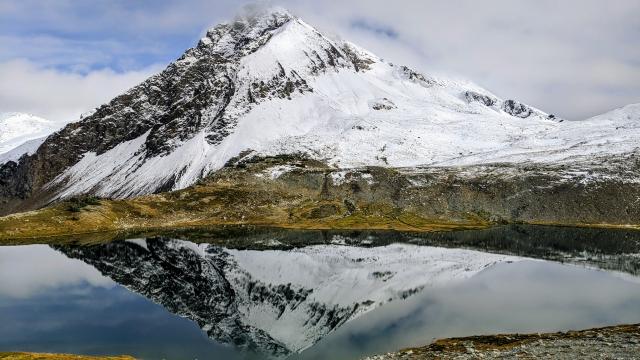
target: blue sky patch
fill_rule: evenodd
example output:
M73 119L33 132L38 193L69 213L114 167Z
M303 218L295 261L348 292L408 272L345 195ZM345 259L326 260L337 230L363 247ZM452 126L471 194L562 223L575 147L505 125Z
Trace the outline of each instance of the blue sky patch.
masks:
M389 26L376 23L363 19L356 19L351 22L351 27L355 29L371 32L377 35L382 36L393 39L397 39L399 37L399 33L396 30Z

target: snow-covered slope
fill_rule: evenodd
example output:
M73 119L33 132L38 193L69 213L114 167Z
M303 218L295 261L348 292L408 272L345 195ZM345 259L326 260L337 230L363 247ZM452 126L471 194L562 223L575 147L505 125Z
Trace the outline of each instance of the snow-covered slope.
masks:
M419 74L411 69L388 62L351 43L326 37L300 19L282 10L274 10L216 26L194 47L164 70L46 141L38 151L37 162L53 159L51 167L22 164L42 169L31 188L50 186L61 197L88 192L111 197L126 197L187 187L240 154L244 156L287 154L303 154L341 168L375 165L397 167L474 164L496 162L552 162L577 161L589 156L634 151L640 134L638 104L585 121L566 121L514 100L503 99L470 82Z
M535 162L556 163L581 162L598 157L628 153L640 150L640 104L632 104L585 120L575 121L566 121L552 125L535 134L528 136L521 132L516 131L512 132L512 140L495 149L488 149L437 162L436 165L468 165L492 162L512 162L519 163L531 161Z
M148 241L142 239L89 247L59 247L69 256L83 260L117 282L165 306L168 310L193 320L214 339L267 355L280 356L302 351L347 322L389 302L402 300L415 294L468 278L499 262L516 261L522 258L471 251L400 244L367 248L332 245L313 246L285 251L280 250L262 251L227 249L208 244L197 244L176 240L158 240ZM335 236L331 242L340 243L342 238Z
M4 153L0 154L0 165L9 161L17 162L23 155L31 155L36 152L39 146L46 140L46 136L30 140L29 140L15 147Z
M38 146L43 143L46 137L55 131L62 127L62 125L43 119L34 115L22 113L0 113L0 163L10 160L16 161L22 154L31 154L37 150Z

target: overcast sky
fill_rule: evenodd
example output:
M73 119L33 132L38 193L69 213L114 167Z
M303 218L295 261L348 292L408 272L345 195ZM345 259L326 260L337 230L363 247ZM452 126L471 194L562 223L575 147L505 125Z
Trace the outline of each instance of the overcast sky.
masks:
M393 62L406 64L426 73L455 76L471 80L502 97L517 99L546 111L571 119L583 119L629 103L640 103L640 1L636 0L481 0L436 1L426 0L282 0L269 3L287 8L328 35L350 40ZM235 0L54 0L0 0L0 112L12 111L29 112L55 120L68 121L106 101L161 69L188 48L195 45L207 28L234 16L246 2Z

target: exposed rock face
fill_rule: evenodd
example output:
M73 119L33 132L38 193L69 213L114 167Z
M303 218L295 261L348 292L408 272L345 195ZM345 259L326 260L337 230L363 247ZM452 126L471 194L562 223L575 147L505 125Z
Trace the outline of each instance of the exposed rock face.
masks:
M533 110L527 106L514 100L506 100L503 105L503 110L512 116L516 116L522 118L526 118L530 116L533 112Z
M319 168L311 162L294 157L272 158L245 158L232 161L208 180L214 183L236 183L248 188L263 189L267 193L277 193L282 188L294 194L309 194L309 201L328 202L339 207L336 216L359 214L371 215L397 212L398 216L409 212L425 219L463 221L473 219L488 223L541 223L574 225L579 224L640 224L640 208L636 204L640 198L640 154L633 153L617 156L609 156L571 164L499 164L453 167L429 167L392 169L381 167L346 169ZM327 209L319 208L311 214L325 214Z
M378 99L372 102L372 103L371 107L375 110L391 110L397 108L395 104L390 100L386 98L381 98L383 99Z
M303 193L314 191L325 200L333 200L337 203L349 202L352 206L342 205L339 213L353 213L354 209L383 205L401 212L409 212L427 219L447 219L451 220L478 219L493 223L611 224L640 224L640 207L635 205L640 197L640 186L638 175L640 171L640 158L637 153L613 157L595 158L588 162L556 165L546 164L531 164L527 165L499 164L459 167L435 167L392 169L377 167L341 170L327 169L307 170L300 167L292 167L276 174L275 182L293 192ZM229 169L219 175L222 183L229 175L241 183L248 180L240 180L233 175L236 170ZM251 174L261 167L248 164L247 174ZM274 170L265 170L266 175Z
M471 103L472 102L478 102L483 104L486 106L492 106L496 104L497 101L498 100L488 95L481 94L473 91L468 91L464 93L464 95L466 100Z
M638 173L640 166L635 155L631 154L569 165L528 165L498 164L481 166L391 169L380 167L370 167L355 169L333 169L315 161L292 156L269 158L239 157L192 188L124 201L101 201L78 214L69 211L66 203L31 213L0 218L0 238L6 239L82 233L89 231L110 231L193 226L207 226L239 224L298 228L363 229L429 230L478 227L509 223L548 224L638 228L640 218Z

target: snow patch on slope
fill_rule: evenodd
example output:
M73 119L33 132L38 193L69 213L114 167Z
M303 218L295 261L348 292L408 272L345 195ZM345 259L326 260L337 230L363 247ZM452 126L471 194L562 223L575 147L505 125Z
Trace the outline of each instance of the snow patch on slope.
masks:
M628 153L640 150L640 104L632 104L589 119L577 121L567 121L551 124L537 133L528 135L516 132L511 133L512 140L495 149L486 149L450 159L435 162L434 165L471 165L495 162L503 162L522 163L530 161L544 163L567 163L587 160L606 155L614 155Z
M62 125L44 119L31 114L17 113L0 113L0 164L10 160L14 161L24 154L32 154L43 141L45 137L59 129ZM26 145L27 141L30 144ZM37 139L39 141L32 141ZM10 155L6 154L12 152Z
M35 153L42 143L46 140L46 137L47 136L27 141L16 147L4 153L0 154L0 165L10 161L17 162L22 156L27 155L31 155Z

